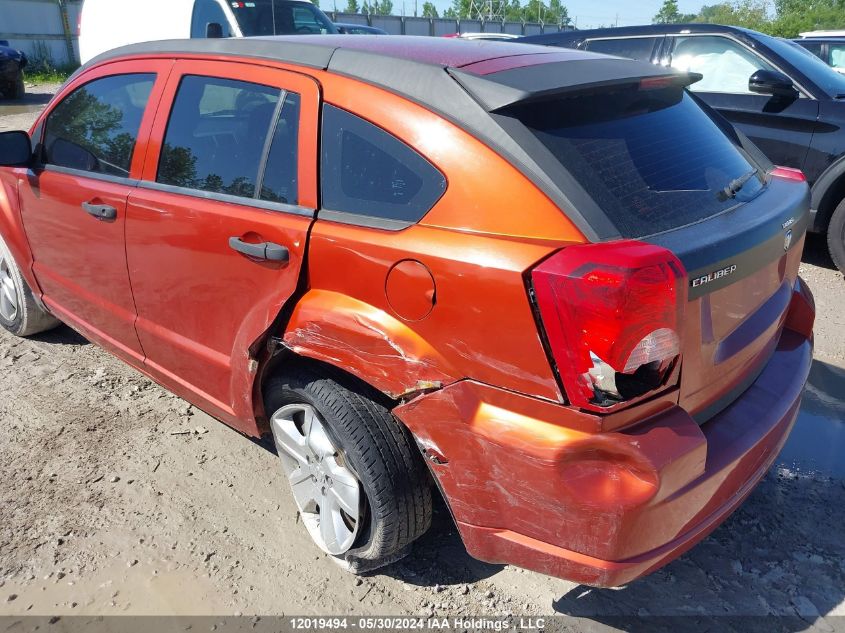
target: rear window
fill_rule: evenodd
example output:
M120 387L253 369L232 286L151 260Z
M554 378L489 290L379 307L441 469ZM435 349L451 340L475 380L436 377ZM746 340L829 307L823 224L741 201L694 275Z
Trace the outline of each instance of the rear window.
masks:
M512 112L540 141L598 204L624 237L637 238L677 228L717 214L759 193L763 183L758 175L750 176L756 168L687 93L677 88L635 90L630 88L520 106ZM732 183L744 181L734 199L721 193Z

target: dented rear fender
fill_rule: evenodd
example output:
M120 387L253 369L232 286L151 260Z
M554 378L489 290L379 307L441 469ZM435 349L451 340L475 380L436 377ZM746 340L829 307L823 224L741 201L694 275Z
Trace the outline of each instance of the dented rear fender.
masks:
M295 307L281 338L283 345L295 354L328 363L350 373L396 401L421 392L434 390L456 381L459 377L455 369L421 336L408 324L400 321L383 310L338 292L322 290L311 290L305 294Z

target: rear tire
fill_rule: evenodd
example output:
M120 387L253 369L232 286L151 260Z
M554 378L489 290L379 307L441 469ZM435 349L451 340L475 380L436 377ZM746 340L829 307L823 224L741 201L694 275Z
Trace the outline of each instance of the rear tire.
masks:
M834 263L840 272L845 273L845 199L837 207L834 212L829 223L827 233L827 240L829 252Z
M21 275L18 267L5 243L0 238L0 325L12 334L22 337L30 336L53 328L60 324L58 320L44 310L35 299L31 290Z
M21 73L17 81L11 84L11 98L15 100L20 100L24 99L26 93L25 90L25 84L24 80L23 73Z
M329 367L308 364L299 367L288 375L282 374L271 377L265 386L265 408L270 416L274 439L292 484L303 479L303 474L314 473L313 480L322 480L321 472L314 462L316 452L294 456L301 448L287 449L283 446L299 439L303 447L310 443L302 429L312 423L296 422L292 412L313 410L317 415L314 422L330 441L332 468L337 469L338 463L348 469L342 477L360 484L360 503L358 517L346 516L351 543L344 547L337 547L337 539L328 548L315 524L314 506L322 503L319 482L309 491L310 484L297 483L293 493L302 518L316 544L350 572L359 573L387 565L405 556L411 543L427 531L431 524L432 502L427 470L409 432L396 421L379 392ZM296 423L301 439L291 432Z

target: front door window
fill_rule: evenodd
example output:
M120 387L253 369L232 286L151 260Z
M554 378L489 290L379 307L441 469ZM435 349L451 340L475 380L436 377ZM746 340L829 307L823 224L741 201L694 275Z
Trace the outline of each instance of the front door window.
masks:
M757 55L731 39L720 36L686 36L677 38L672 55L671 66L679 70L703 74L702 80L691 85L689 89L694 92L706 92L744 94L752 94L748 86L750 77L758 70L777 70Z

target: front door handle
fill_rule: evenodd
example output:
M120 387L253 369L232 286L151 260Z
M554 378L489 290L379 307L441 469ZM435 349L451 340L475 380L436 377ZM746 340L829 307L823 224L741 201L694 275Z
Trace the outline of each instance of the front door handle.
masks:
M96 204L88 202L84 202L81 206L85 212L101 220L112 221L117 218L117 212L116 208L108 205L100 204Z
M244 242L240 237L229 237L229 246L234 250L257 260L287 263L289 260L289 250L284 246L271 242L250 243Z

